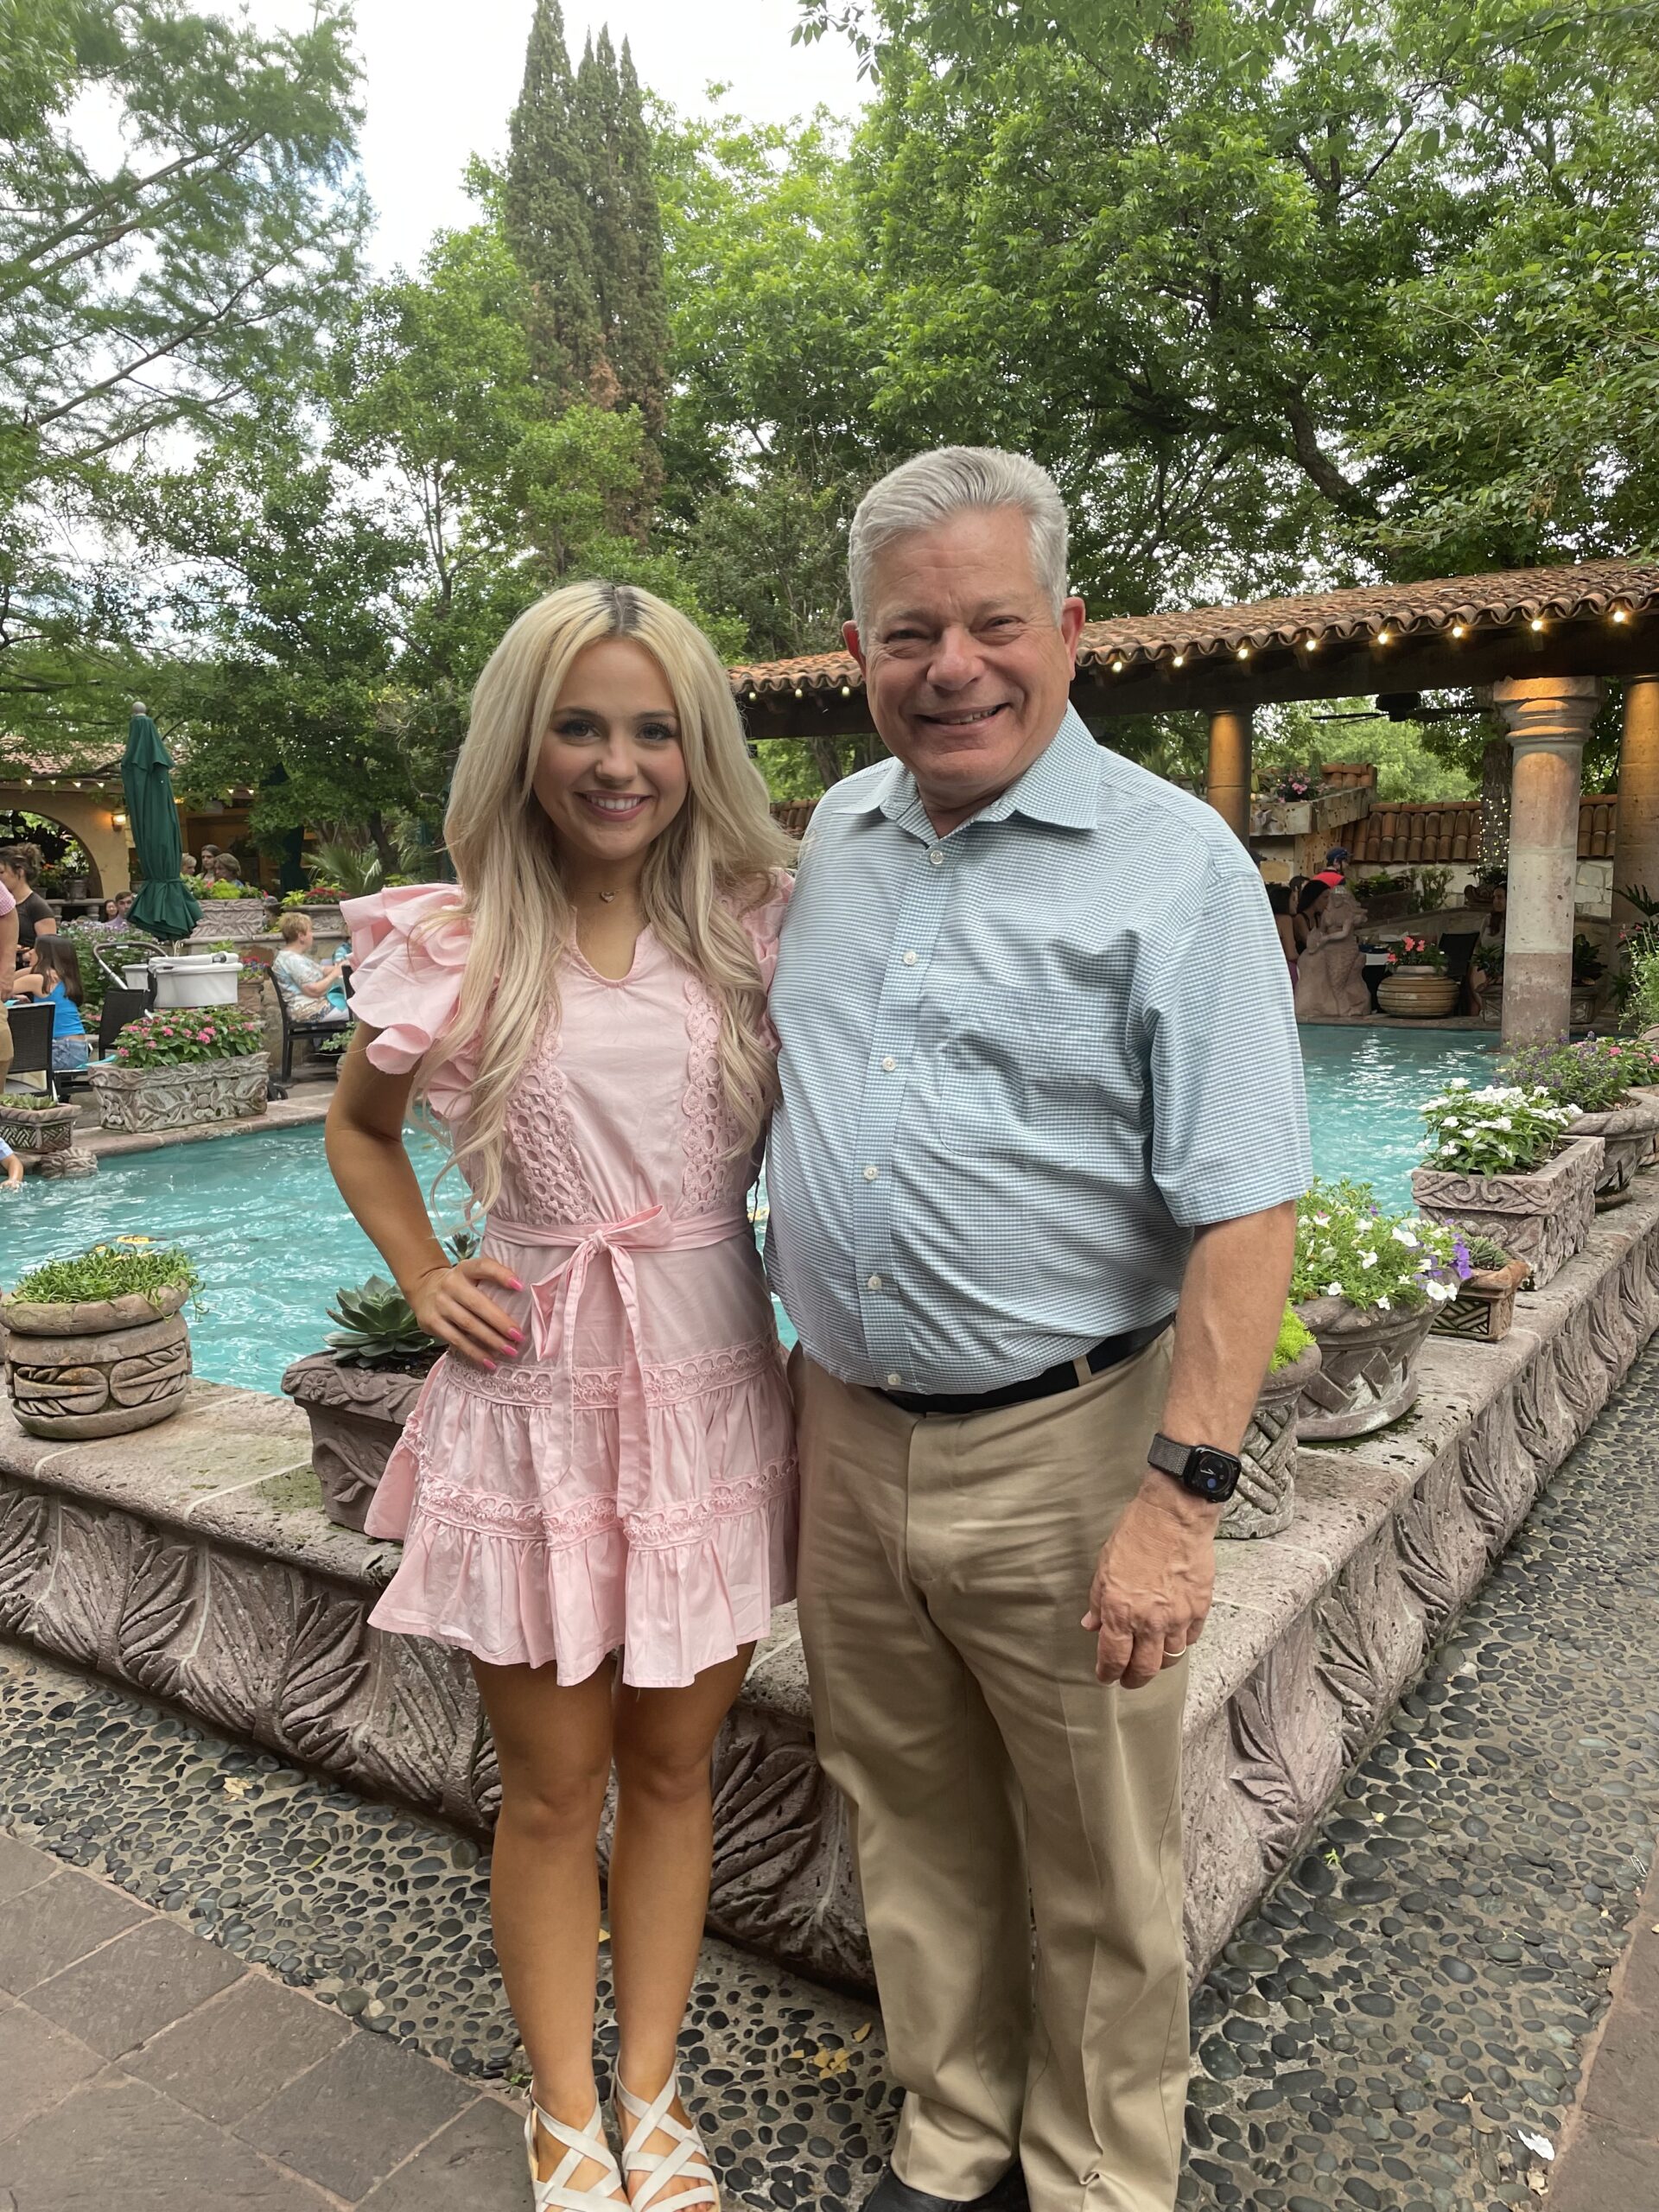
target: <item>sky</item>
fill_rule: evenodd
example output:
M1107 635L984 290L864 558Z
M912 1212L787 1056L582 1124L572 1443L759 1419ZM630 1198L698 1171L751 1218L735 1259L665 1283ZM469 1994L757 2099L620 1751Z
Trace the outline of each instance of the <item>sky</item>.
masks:
M435 228L473 219L460 181L468 156L505 151L507 119L518 92L531 0L354 0L359 48L365 64L363 156L365 182L379 217L370 255L378 271L415 264ZM755 121L783 121L821 104L849 115L865 98L849 45L831 36L808 48L789 44L798 11L790 0L564 0L567 38L575 60L587 35L607 22L617 45L627 37L642 84L682 111L703 110L711 81L728 86L723 105ZM249 0L249 14L262 28L298 29L310 17L310 0Z

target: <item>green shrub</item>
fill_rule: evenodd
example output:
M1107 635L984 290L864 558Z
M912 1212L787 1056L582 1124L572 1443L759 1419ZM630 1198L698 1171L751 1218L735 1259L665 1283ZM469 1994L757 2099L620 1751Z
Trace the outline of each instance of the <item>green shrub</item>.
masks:
M1277 1372L1295 1362L1315 1340L1292 1306L1287 1303L1269 1365L1269 1372Z
M124 1026L118 1033L111 1057L118 1066L138 1068L195 1064L222 1058L245 1056L264 1049L264 1022L234 1005L204 1008L159 1009Z
M177 1246L152 1246L147 1238L130 1238L95 1245L76 1256L44 1263L22 1275L10 1296L21 1302L51 1304L110 1300L136 1294L155 1300L163 1290L181 1287L194 1292L200 1280L189 1254Z

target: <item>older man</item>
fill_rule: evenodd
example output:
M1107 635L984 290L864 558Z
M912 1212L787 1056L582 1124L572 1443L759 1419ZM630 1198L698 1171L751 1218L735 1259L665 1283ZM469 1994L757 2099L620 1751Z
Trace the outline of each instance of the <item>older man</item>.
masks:
M851 533L852 648L865 672L873 721L895 758L835 786L814 815L772 997L785 1094L770 1152L770 1265L804 1347L796 1366L804 1487L800 1604L821 1758L853 1803L866 1912L894 2070L907 2093L892 2160L868 2212L1035 2205L1043 2212L1169 2212L1176 2186L1187 2061L1179 1784L1185 1659L1211 1603L1214 1530L1283 1307L1308 1144L1286 969L1261 881L1245 850L1207 807L1097 744L1067 702L1084 606L1066 593L1066 518L1052 480L1020 456L952 448L906 463L865 497Z

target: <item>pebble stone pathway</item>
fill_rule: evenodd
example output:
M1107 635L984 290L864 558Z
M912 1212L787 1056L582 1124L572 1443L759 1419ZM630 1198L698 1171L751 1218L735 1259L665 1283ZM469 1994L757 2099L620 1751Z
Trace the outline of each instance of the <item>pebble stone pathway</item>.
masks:
M1473 2212L1540 2202L1553 2148L1649 1866L1659 1811L1659 1352L1655 1345L1567 1465L1434 1667L1344 1792L1315 1844L1243 1929L1192 2000L1196 2062L1179 2203L1195 2212ZM524 2062L499 1991L487 1934L486 1866L472 1842L396 1808L369 1803L13 1646L0 1644L0 1827L115 1882L232 1951L474 2077L521 2082ZM755 2208L856 2205L881 2166L894 2102L874 2012L714 1942L706 1944L683 2053L728 2196Z

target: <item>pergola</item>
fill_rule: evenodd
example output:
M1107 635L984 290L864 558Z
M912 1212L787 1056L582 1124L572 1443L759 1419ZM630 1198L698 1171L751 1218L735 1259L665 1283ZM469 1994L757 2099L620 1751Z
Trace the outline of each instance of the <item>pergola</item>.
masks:
M1503 1033L1506 1043L1557 1039L1567 1033L1582 751L1609 683L1624 695L1614 884L1659 888L1659 562L1600 561L1571 566L1358 588L1085 624L1071 697L1097 735L1118 716L1198 711L1210 719L1207 798L1243 839L1249 833L1252 714L1260 706L1294 700L1481 689L1503 721L1513 752ZM871 727L860 672L852 655L839 652L733 668L730 677L753 738L865 734ZM1637 917L1616 894L1614 920Z

